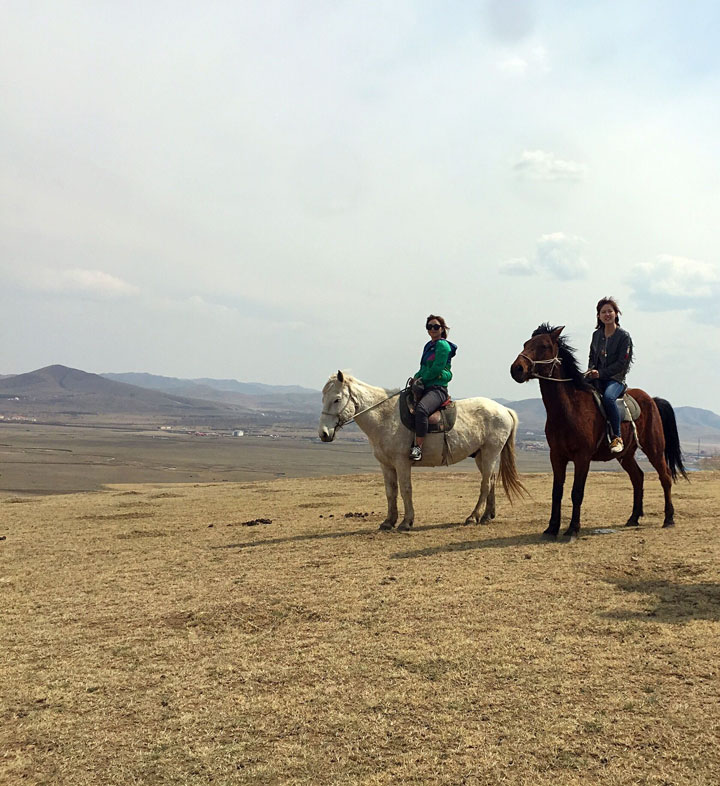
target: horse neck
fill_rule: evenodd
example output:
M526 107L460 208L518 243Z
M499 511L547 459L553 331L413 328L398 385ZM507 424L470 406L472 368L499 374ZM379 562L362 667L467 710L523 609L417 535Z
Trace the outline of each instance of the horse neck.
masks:
M548 421L563 421L574 420L580 413L577 403L578 391L572 383L556 382L540 379L540 388L543 401L547 413Z
M371 440L381 426L382 422L387 416L388 407L394 405L394 399L388 402L380 403L391 394L386 389L370 385L355 379L351 389L358 404L358 410L362 411L370 407L375 407L360 415L355 421L359 427Z

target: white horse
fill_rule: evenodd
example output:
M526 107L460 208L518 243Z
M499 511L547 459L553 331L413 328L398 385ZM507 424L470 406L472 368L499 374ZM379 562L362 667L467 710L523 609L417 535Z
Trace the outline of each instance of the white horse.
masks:
M454 428L446 434L432 432L425 440L421 462L410 462L409 453L414 440L413 433L401 423L397 391L372 386L339 371L323 387L323 399L318 434L323 443L334 440L337 429L354 419L369 439L375 457L382 466L388 506L388 515L379 528L383 530L393 529L398 519L397 495L399 486L404 505L404 517L397 530L408 530L414 522L410 465L431 466L456 463L470 456L474 457L481 475L481 489L477 504L464 523L486 523L495 516L495 474L499 458L500 476L506 493L511 501L525 491L517 472L515 461L515 437L518 420L516 413L490 399L478 397L456 401L457 416Z

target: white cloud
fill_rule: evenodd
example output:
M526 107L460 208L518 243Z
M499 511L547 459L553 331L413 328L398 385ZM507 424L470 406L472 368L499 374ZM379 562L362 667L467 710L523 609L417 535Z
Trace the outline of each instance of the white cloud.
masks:
M718 308L720 301L720 268L716 265L702 261L671 255L659 255L654 261L636 264L631 270L630 277L632 293L640 308L649 311L689 311L692 317L700 321L717 323L720 319Z
M44 265L26 264L21 267L16 264L4 271L8 281L12 281L22 290L28 292L71 295L96 299L113 299L133 297L141 294L141 290L136 286L118 277L97 269L76 268L57 270Z
M547 273L559 279L576 279L585 277L588 266L582 255L583 247L587 244L582 238L558 232L541 236L537 243L536 254L536 261L538 266Z
M524 76L528 69L528 61L522 57L514 56L505 58L497 63L497 66L500 71L513 76Z
M524 257L519 258L513 258L506 260L500 264L499 269L501 273L508 275L523 276L535 275L538 271L533 262Z
M71 269L60 272L55 278L55 287L63 291L92 294L97 296L110 298L132 296L139 293L139 289L133 285L117 277L99 270L79 269Z
M539 45L531 48L525 52L508 54L496 62L496 66L499 71L513 77L524 77L531 73L538 73L543 74L550 71L548 53L545 47Z
M579 237L559 232L542 235L538 240L533 257L529 259L524 257L510 259L501 263L499 267L500 272L507 275L519 275L524 276L542 274L561 280L580 279L586 276L588 268L587 263L583 256L583 251L586 241Z
M583 164L574 161L560 159L554 153L541 150L525 150L513 166L514 170L519 177L532 180L547 181L578 181L583 179L587 172L587 167Z

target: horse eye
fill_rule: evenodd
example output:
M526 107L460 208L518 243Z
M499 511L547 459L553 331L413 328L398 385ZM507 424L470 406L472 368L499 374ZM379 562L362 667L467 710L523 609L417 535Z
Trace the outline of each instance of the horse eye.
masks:
M335 403L339 403L341 400L340 396L335 399Z

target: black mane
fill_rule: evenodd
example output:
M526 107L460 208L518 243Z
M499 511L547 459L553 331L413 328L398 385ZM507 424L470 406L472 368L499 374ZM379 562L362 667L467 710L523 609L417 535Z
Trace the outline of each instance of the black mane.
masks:
M591 385L587 381L574 354L576 351L569 343L564 336L560 335L557 340L558 346L558 356L562 363L562 368L563 376L570 378L576 388L583 390L589 391L593 389ZM558 327L554 327L547 323L542 323L532 334L532 338L540 335L553 333Z

